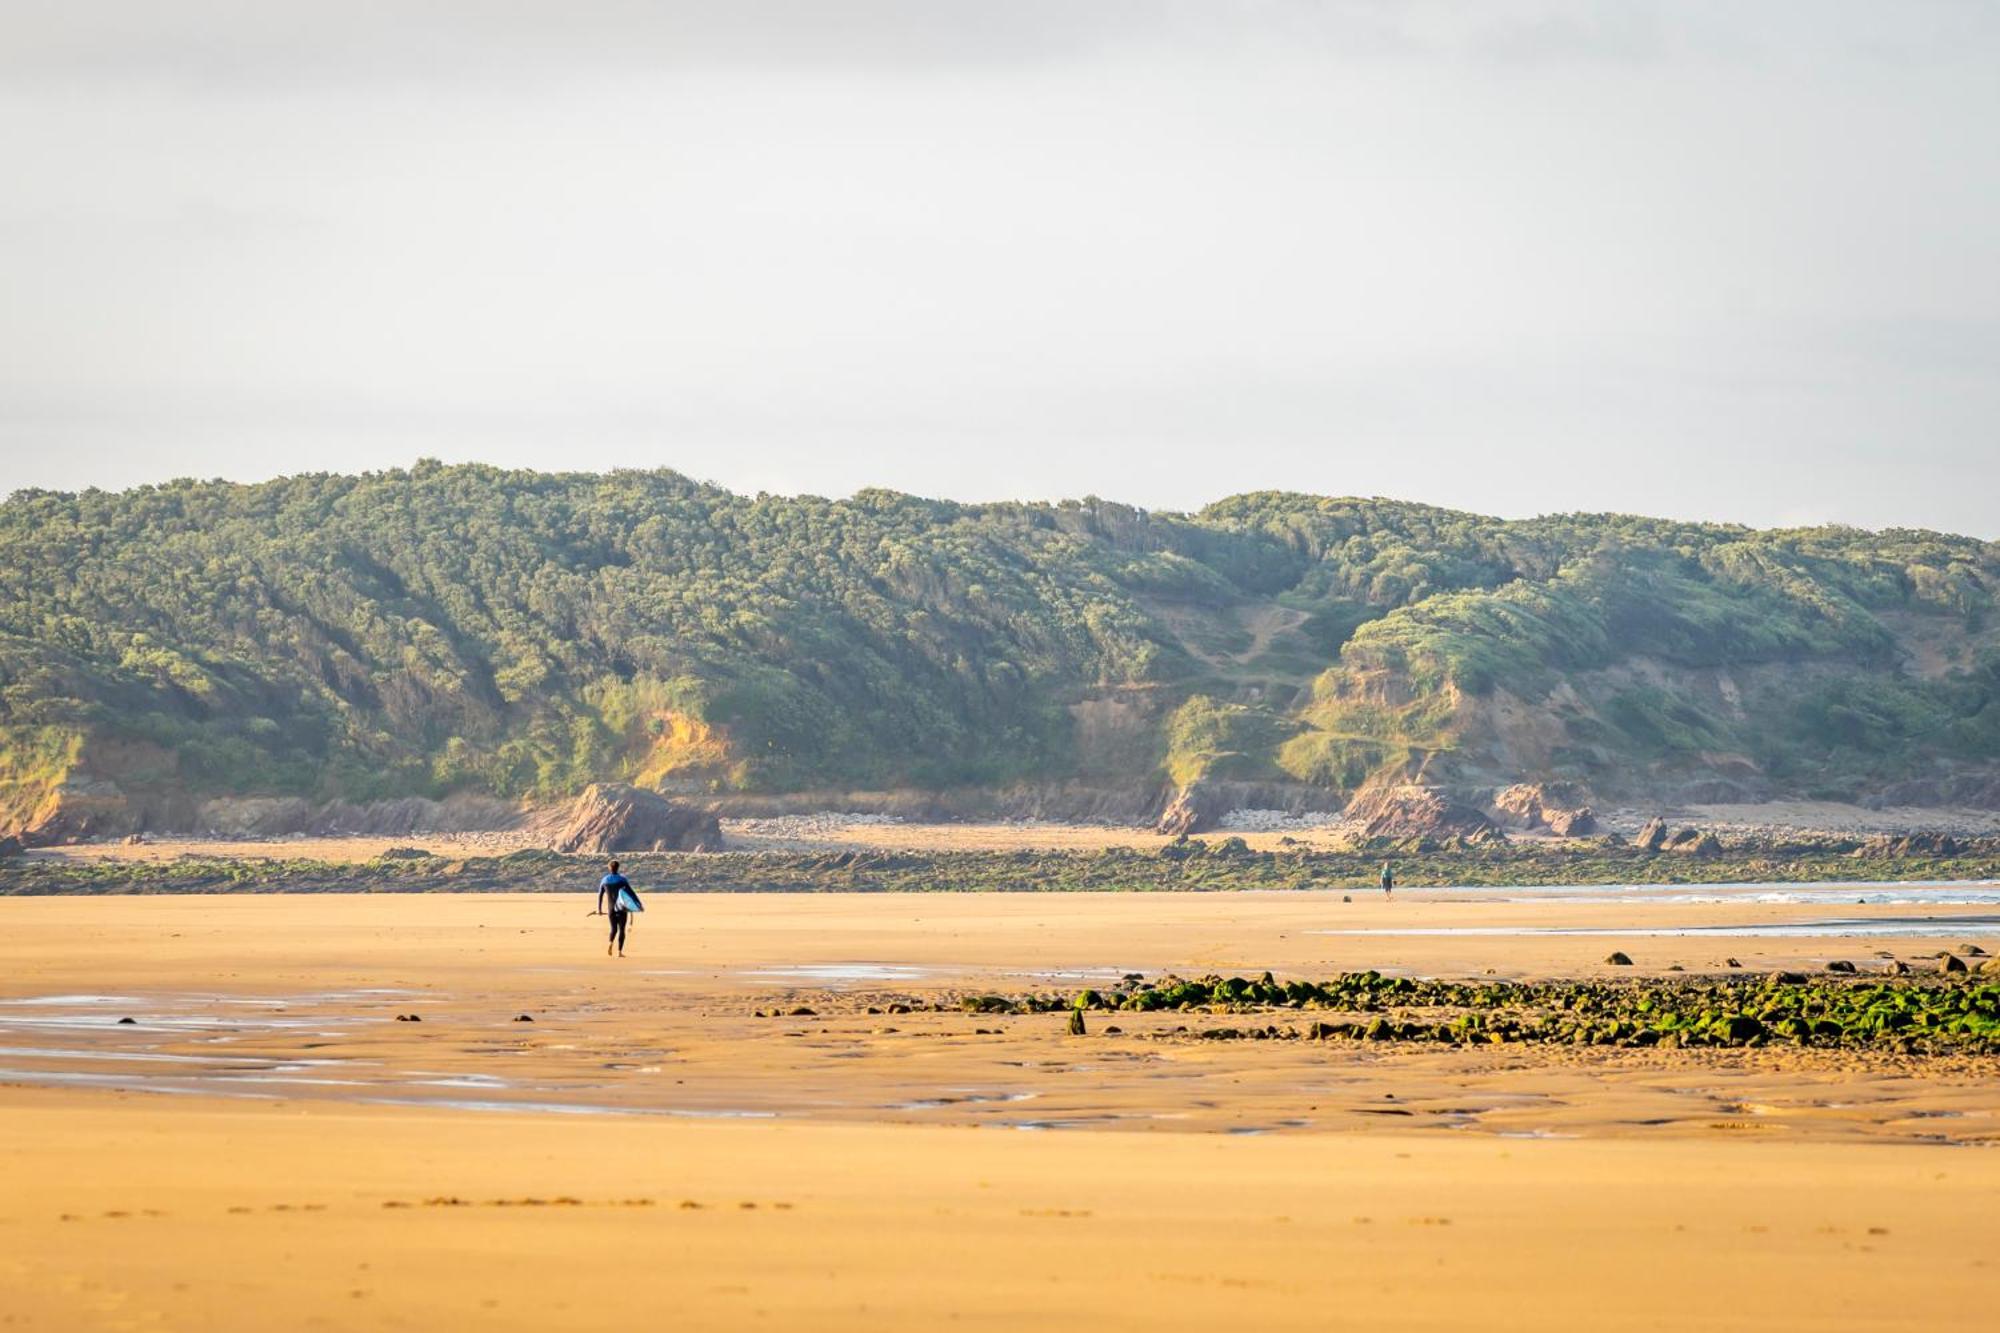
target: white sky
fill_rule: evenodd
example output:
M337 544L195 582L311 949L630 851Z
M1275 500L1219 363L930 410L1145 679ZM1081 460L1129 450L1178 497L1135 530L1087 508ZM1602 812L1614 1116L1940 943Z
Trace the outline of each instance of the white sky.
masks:
M1772 523L1831 520L2000 534L2000 8L1970 0L1254 3L1093 0L653 0L0 0L0 490L403 465L424 454L542 468L668 466L739 489L844 494L869 484L970 499L1094 494L1174 509L1255 487L1391 495L1505 514L1596 508Z

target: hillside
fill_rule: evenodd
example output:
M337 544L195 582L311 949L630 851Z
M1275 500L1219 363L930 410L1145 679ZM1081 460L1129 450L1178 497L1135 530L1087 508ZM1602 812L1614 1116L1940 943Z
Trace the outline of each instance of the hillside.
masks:
M191 827L203 798L269 796L352 801L459 794L545 801L608 777L744 805L831 793L912 789L945 793L955 808L1147 814L1174 785L1238 782L1246 799L1335 809L1365 784L1405 777L1468 786L1553 777L1578 780L1607 797L1800 795L2000 803L2000 545L1923 531L1770 530L1591 514L1505 521L1404 503L1261 492L1177 516L1101 502L965 505L870 490L847 500L735 495L671 473L545 474L424 463L405 473L295 477L262 485L184 482L114 494L21 492L0 506L0 828Z

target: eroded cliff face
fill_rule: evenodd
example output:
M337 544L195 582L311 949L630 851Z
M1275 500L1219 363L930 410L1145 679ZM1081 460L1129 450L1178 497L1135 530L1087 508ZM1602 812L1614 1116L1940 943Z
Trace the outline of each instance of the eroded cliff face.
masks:
M150 742L50 729L26 745L8 748L4 780L0 780L0 832L16 834L26 846L52 845L106 836L121 836L150 829L183 829L193 824L200 798L180 780L178 756Z

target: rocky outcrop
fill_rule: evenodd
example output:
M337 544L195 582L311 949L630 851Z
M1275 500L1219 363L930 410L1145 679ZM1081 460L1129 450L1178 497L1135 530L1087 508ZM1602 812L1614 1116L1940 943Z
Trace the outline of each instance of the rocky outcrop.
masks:
M1951 856L1959 854L1966 850L1966 844L1960 839L1943 833L1915 833L1904 835L1876 835L1865 839L1850 855L1859 857Z
M1444 788L1419 784L1397 784L1362 791L1348 807L1347 816L1360 822L1363 837L1396 839L1418 837L1492 838L1500 831L1478 808L1452 797Z
M1544 820L1551 834L1562 837L1588 837L1598 832L1599 826L1592 809L1585 806L1575 809L1544 811Z
M656 793L620 784L592 784L570 805L550 844L554 851L600 855L653 851L717 851L723 846L719 823L715 813L671 802Z
M1913 779L1883 786L1862 799L1862 803L1874 808L1907 807L1958 807L1986 810L2000 810L2000 777L1988 771L1960 774L1949 777Z
M1634 840L1634 845L1646 851L1675 853L1706 859L1720 854L1723 849L1720 840L1712 833L1685 826L1674 831L1663 819L1656 817L1648 822Z
M1168 836L1180 837L1209 830L1217 826L1230 807L1220 794L1201 783L1194 783L1182 788L1169 803L1156 824L1157 831Z
M20 839L12 834L0 838L0 861L21 854L24 850L24 846Z
M1545 829L1558 836L1575 837L1589 836L1598 830L1589 793L1578 784L1563 782L1546 783L1518 783L1499 789L1491 799L1489 813L1497 825L1529 831Z
M362 803L340 801L318 804L296 797L249 797L212 799L201 804L196 816L196 831L230 836L279 837L292 835L398 837L421 833L474 832L518 827L524 817L518 804L466 793L441 800L409 797Z
M1708 859L1720 855L1723 850L1720 840L1711 832L1700 832L1691 840L1677 845L1674 849L1686 855L1702 859Z
M75 776L50 792L18 835L27 847L46 847L85 842L94 837L121 835L131 830L135 816L118 784L102 779Z

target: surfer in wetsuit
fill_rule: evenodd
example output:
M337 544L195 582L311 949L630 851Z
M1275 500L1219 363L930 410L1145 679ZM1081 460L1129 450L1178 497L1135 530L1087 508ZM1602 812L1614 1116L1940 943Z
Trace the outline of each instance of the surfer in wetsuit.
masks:
M597 907L598 912L608 912L610 927L607 956L611 955L615 947L618 956L622 957L630 912L620 902L620 891L631 889L629 882L620 872L619 861L608 862L608 872L602 879L598 888Z

